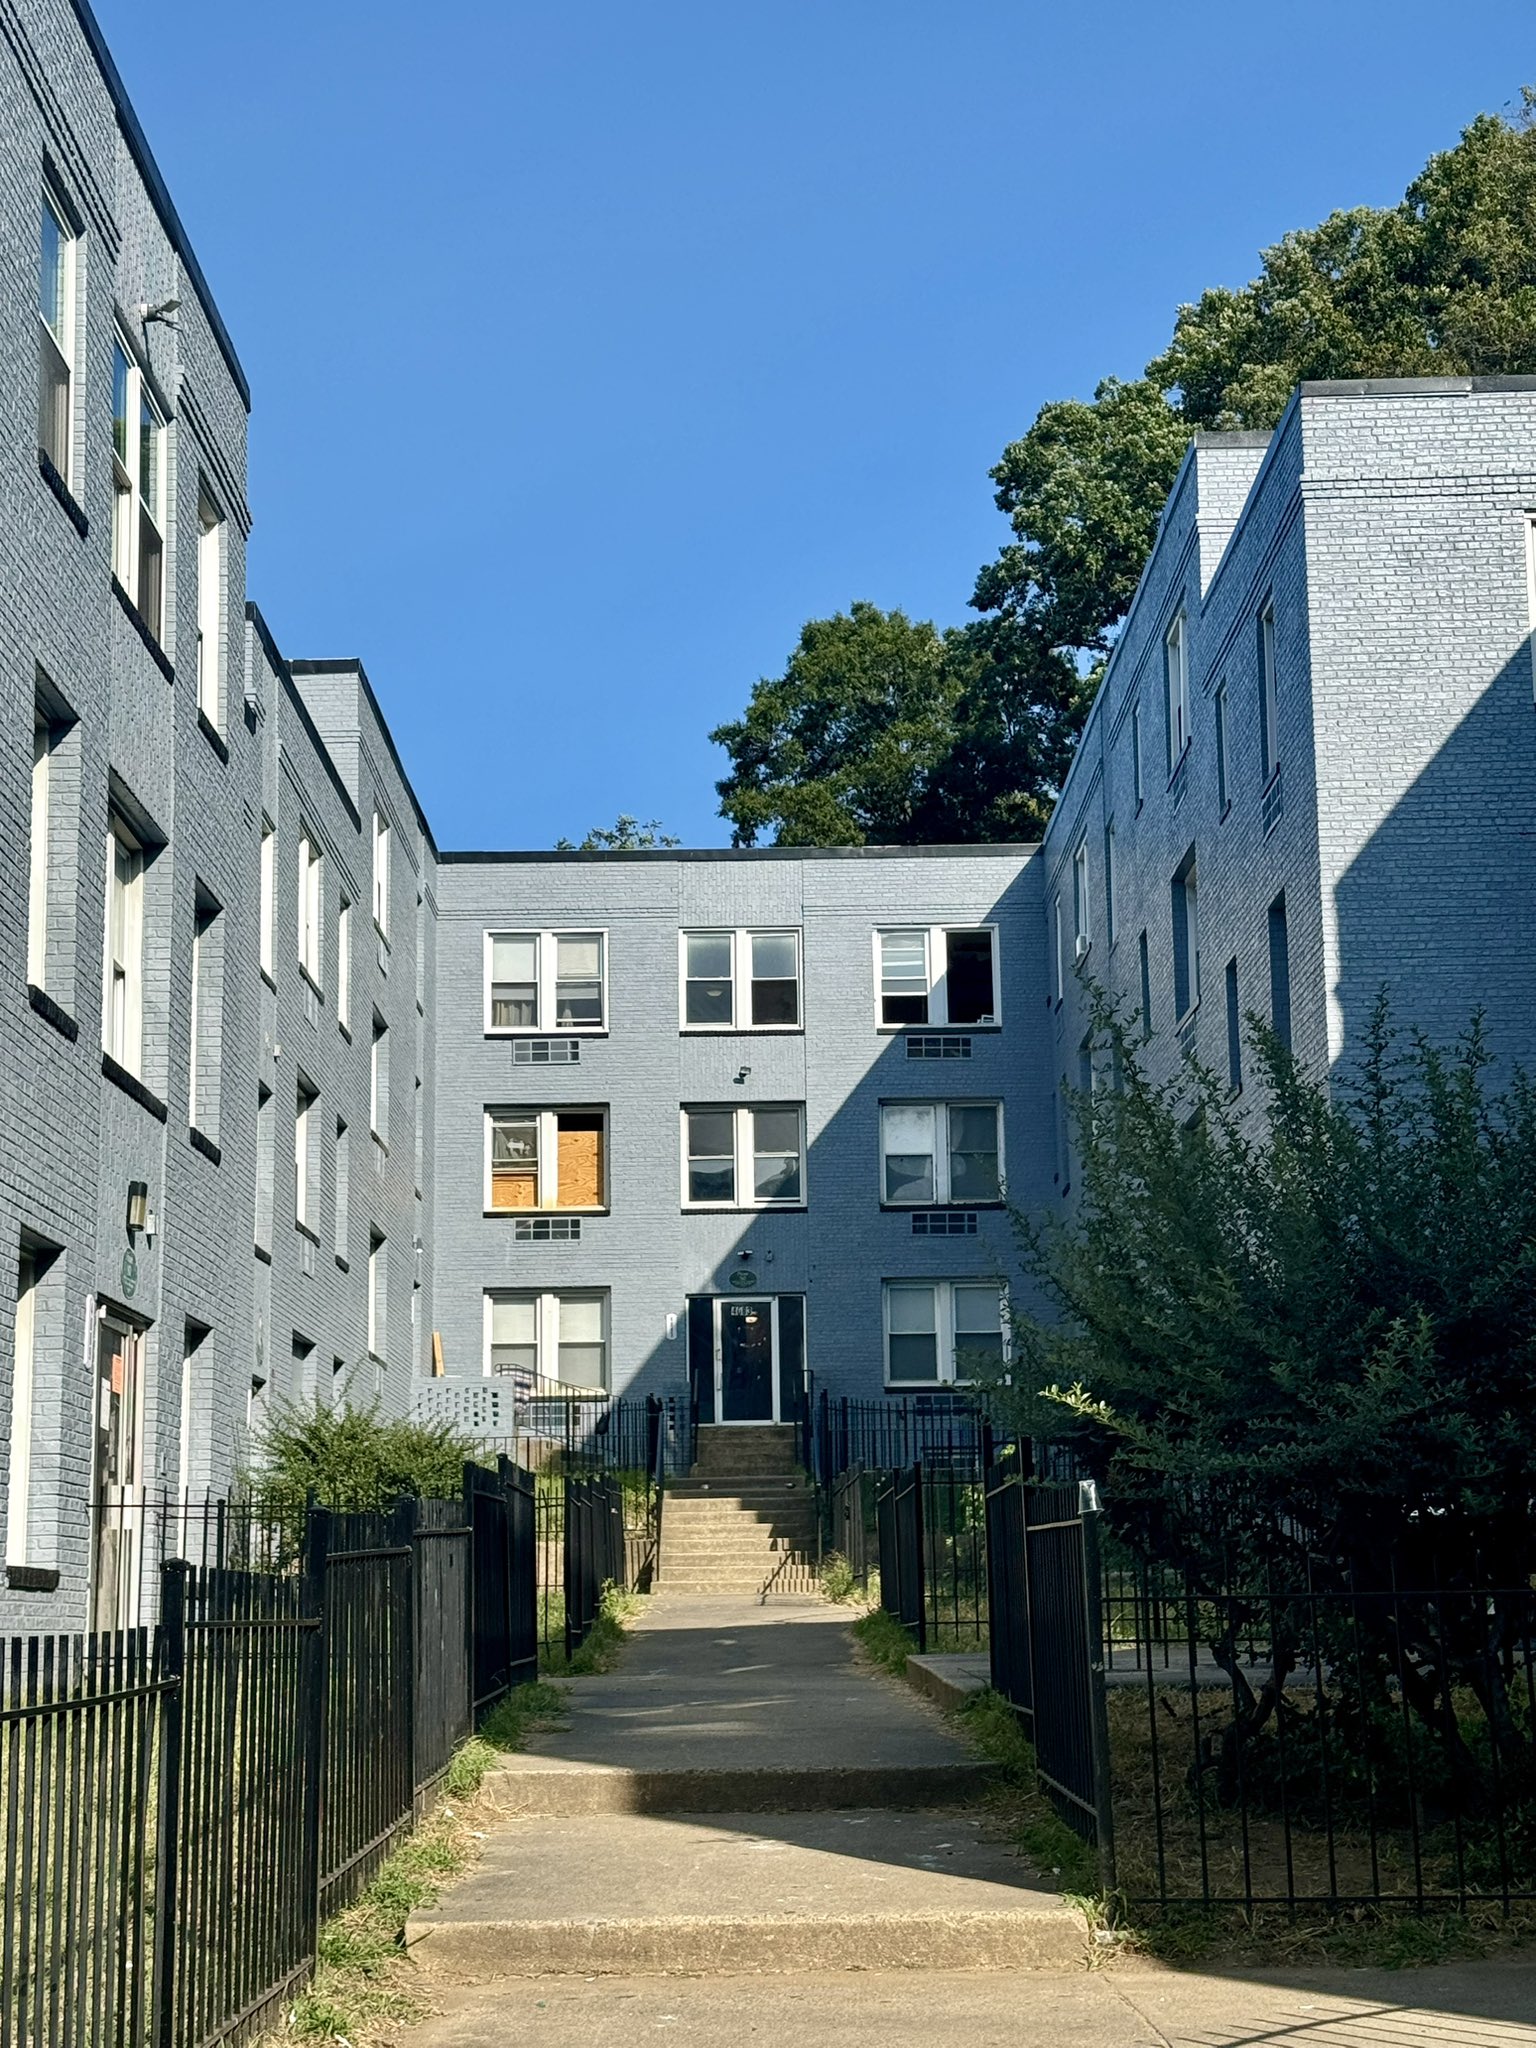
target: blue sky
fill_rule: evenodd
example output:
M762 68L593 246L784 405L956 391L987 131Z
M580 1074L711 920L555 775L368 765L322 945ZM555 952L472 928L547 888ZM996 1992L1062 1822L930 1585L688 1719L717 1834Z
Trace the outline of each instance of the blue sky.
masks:
M787 657L803 621L865 598L949 623L963 618L976 568L1006 537L986 471L1044 402L1138 370L1166 339L1176 305L1210 283L1246 281L1260 246L1340 205L1393 202L1412 173L1481 109L1506 107L1536 68L1528 4L1376 4L1011 6L1000 0L660 0L531 6L512 0L268 0L253 9L192 0L96 0L97 11L253 384L251 590L290 655L363 657L441 846L545 846L627 810L660 818L689 845L726 842L713 788L725 760L705 736Z

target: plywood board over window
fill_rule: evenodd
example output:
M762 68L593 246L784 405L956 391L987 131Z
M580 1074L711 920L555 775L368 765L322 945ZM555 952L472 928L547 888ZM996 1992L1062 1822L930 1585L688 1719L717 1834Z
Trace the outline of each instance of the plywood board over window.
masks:
M592 1112L566 1112L558 1117L558 1148L557 1201L561 1208L600 1207L604 1199L603 1116Z

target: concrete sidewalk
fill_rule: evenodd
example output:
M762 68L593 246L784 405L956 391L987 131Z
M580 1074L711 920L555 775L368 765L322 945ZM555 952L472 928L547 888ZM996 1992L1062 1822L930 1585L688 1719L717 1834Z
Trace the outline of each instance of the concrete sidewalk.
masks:
M630 2048L654 2040L676 2048L731 2048L747 2039L793 2048L1045 2048L1536 2048L1536 1967L1494 1963L1400 1972L1354 1970L1246 1978L1118 1968L1061 1973L875 1971L764 1976L540 1978L501 1982L492 1992L439 1992L442 2015L411 2036L413 2048L498 2048L531 2039L544 2048Z

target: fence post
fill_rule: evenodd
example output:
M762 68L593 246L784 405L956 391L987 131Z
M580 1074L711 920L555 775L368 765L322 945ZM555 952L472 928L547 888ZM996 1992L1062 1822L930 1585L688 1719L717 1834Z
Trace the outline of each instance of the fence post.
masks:
M576 1583L576 1557L579 1546L574 1527L576 1510L575 1497L577 1483L568 1473L562 1476L562 1560L564 1627L564 1656L568 1665L576 1647L573 1639L572 1616L573 1589Z
M390 1516L390 1543L392 1548L403 1549L407 1554L405 1596L400 1608L405 1676L403 1689L406 1713L405 1750L408 1768L409 1800L407 1809L413 1812L418 1781L416 1740L418 1668L418 1634L416 1609L418 1501L412 1496L404 1496L396 1502Z
M1090 1727L1101 1887L1106 1895L1114 1892L1116 1880L1111 1769L1107 1712L1098 1493L1092 1481L1079 1483L1079 1515L1082 1535L1081 1550L1090 1700Z
M464 1517L469 1529L466 1598L466 1664L468 1695L468 1725L473 1733L478 1684L477 1649L479 1631L476 1508L474 1477L477 1467L467 1460L463 1468L462 1493Z
M161 1565L157 1676L168 1683L161 1697L161 1735L158 1812L153 1980L154 2014L152 2037L154 2048L174 2048L176 1992L176 1931L179 1918L179 1865L183 1711L185 1672L185 1614L188 1565L175 1560Z
M330 1511L311 1504L307 1507L299 1613L302 1621L312 1624L314 1647L308 1662L309 1684L306 1695L301 1695L301 1712L305 1725L304 1749L307 1779L311 1789L305 1847L304 1902L309 1928L309 1953L318 1953L321 1896L324 1878L323 1857L329 1676L325 1593L332 1520Z
M916 1590L918 1649L920 1654L927 1652L927 1638L925 1550L925 1533L922 1460L917 1459L913 1465Z

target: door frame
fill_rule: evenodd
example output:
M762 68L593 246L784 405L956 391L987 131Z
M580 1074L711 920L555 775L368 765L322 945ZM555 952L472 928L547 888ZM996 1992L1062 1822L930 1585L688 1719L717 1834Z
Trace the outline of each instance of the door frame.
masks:
M730 1293L713 1296L713 1361L714 1413L717 1425L727 1427L764 1427L781 1422L779 1304L779 1296L744 1292L735 1294ZM729 1302L766 1304L770 1311L770 1350L771 1414L769 1418L726 1421L723 1416L723 1305Z
M139 1620L146 1492L143 1469L146 1392L146 1325L105 1302L98 1304L94 1320L91 1422L92 1440L90 1602L94 1629L135 1627ZM133 1403L127 1445L131 1481L108 1482L102 1463L102 1379L103 1347L110 1337L122 1343L126 1376L132 1374ZM116 1516L117 1543L112 1562L112 1587L105 1585L103 1540L110 1516Z

